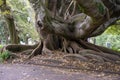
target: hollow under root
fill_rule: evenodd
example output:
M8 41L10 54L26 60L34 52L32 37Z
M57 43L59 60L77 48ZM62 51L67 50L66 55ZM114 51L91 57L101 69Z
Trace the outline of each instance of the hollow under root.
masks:
M80 45L73 41L64 40L63 42L63 46L62 51L66 53L77 53L84 48L80 47Z

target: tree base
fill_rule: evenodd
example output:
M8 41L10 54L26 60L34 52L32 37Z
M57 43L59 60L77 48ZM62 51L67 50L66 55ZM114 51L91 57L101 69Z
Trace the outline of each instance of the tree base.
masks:
M104 52L102 50L103 50L103 46L100 50L101 47L99 46L95 46L97 45L92 46L90 45L94 45L93 44L83 41L66 41L70 44L68 45L64 45L64 49L63 47L63 45L61 49L54 50L46 49L42 43L33 48L30 47L28 50L28 45L25 49L26 45L24 46L24 50L18 51L18 54L15 49L16 48L21 45L10 45L12 46L15 46L11 48L9 48L9 51L16 53L16 55L19 57L10 62L15 63L25 63L29 64L46 66L62 68L73 69L80 70L95 71L106 73L116 74L120 74L120 58L119 53L113 51L114 53L113 54ZM10 46L9 44L4 50L8 50L8 46L10 47ZM110 50L108 49L104 48L108 51ZM100 47L99 49L96 47ZM22 44L21 49L23 46ZM90 49L89 47L90 46ZM13 50L10 50L11 49ZM14 50L16 51L13 51Z
M63 43L62 48L56 50L61 51L65 54L64 58L69 58L67 57L79 59L82 61L89 61L89 60L97 62L112 62L116 63L120 61L120 53L117 52L106 48L102 47L86 42L82 40L78 41L72 41L64 40ZM48 49L42 41L40 44L35 45L31 46L25 45L10 45L6 46L4 50L6 50L16 53L17 53L18 50L18 52L23 54L25 52L25 53L29 53L29 56L27 58L29 59L35 56L39 55L43 53L47 54L51 54L53 50ZM32 52L26 52L24 51L26 50L30 50L28 49L33 49ZM67 54L69 55L66 55Z

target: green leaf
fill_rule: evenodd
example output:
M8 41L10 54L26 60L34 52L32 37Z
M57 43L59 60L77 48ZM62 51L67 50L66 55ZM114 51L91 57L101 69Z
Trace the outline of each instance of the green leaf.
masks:
M0 0L0 6L3 5L3 2L4 1Z

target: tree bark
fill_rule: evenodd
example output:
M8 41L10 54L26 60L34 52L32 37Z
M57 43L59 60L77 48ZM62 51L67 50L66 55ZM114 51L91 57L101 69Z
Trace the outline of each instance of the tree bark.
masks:
M48 33L54 34L68 38L73 40L82 39L80 38L84 39L89 37L91 33L92 34L95 30L96 32L96 29L100 27L100 25L104 24L108 21L108 17L106 16L109 16L109 20L111 18L113 18L113 13L110 13L106 10L110 9L106 7L102 1L98 1L97 3L97 0L89 0L86 4L86 1L84 0L76 0L78 3L78 5L82 6L84 10L84 12L87 16L87 17L81 20L82 16L83 16L83 12L82 14L80 13L79 15L75 15L70 18L66 20L62 19L58 19L58 16L57 19L52 17L52 13L55 13L51 11L49 11L46 7L44 10L43 16L41 15L43 18L45 14L45 16L44 21L40 16L39 18L40 14L36 14L37 16L36 24L38 21L40 25L43 25L40 30L42 30ZM35 8L35 12L38 13L40 8L37 10L36 11L36 7L33 8ZM43 4L39 5L41 4L36 4L36 6L43 6ZM80 21L82 22L77 22L79 21L82 20ZM102 31L103 33L103 30L99 30ZM40 0L39 3L41 3ZM102 10L99 9L102 8ZM77 26L78 24L79 26L79 27ZM43 9L45 6L44 4L44 6ZM43 22L40 21L42 20ZM31 1L33 0L29 0ZM35 4L34 2L33 4ZM119 17L118 15L117 17ZM77 17L77 21L76 19ZM107 26L109 26L108 24ZM109 1L108 2L109 4Z
M113 24L114 24L115 21L119 19L120 16L116 14L120 13L120 9L118 9L114 11L110 8L111 0L107 1L107 3L103 0L88 0L86 3L86 0L74 0L76 4L82 8L83 8L83 12L79 13L77 12L79 11L72 12L72 13L76 13L74 15L72 14L71 13L71 8L73 8L76 6L70 6L73 4L71 0L70 2L67 0L43 0L45 1L37 0L38 1L33 0L29 0L31 4L32 4L36 14L35 16L36 22L35 20L36 28L37 30L40 35L41 41L41 45L37 46L31 55L34 55L41 54L41 49L45 50L45 48L49 49L50 50L61 50L65 52L72 53L77 53L81 52L82 48L84 50L89 49L93 51L91 51L94 55L92 56L99 55L97 56L102 56L104 60L113 60L112 58L113 58L111 54L116 55L114 58L117 56L117 61L118 59L119 61L118 57L120 57L119 52L114 51L109 49L92 44L87 42L87 38L93 36L97 36L97 35L102 33L107 27ZM60 2L64 4L57 5L57 4ZM118 7L113 7L116 9ZM113 5L115 6L115 4L111 4ZM63 11L62 13L61 15L61 11ZM108 56L108 57L105 56L109 55ZM59 6L63 6L61 7ZM64 9L63 7L64 6ZM104 25L105 24L107 25ZM107 58L109 59L106 59Z
M10 5L9 7L6 3L6 0L2 0L3 2L0 7L0 8L2 12L3 13L5 14L3 14L6 21L8 25L9 34L11 43L14 44L18 44L19 43L19 39L16 29L13 16L12 17L12 13L10 7Z

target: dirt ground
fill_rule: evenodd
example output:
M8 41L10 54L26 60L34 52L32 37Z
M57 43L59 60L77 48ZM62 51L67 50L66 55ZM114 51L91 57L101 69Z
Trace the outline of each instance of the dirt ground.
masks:
M96 62L96 60L88 60L87 62L80 56L79 56L76 54L74 54L74 56L71 54L67 54L60 52L55 52L52 54L45 54L39 55L27 60L26 58L28 55L29 54L25 54L17 53L18 58L17 58L13 60L8 60L7 62L3 62L6 64L0 64L0 80L120 80L120 64L116 64L108 62ZM82 61L81 59L82 58Z
M115 76L111 75L102 73L92 73L80 71L69 70L57 68L53 68L40 66L32 65L31 65L15 64L0 64L0 80L120 80L120 76L118 75L113 75Z

